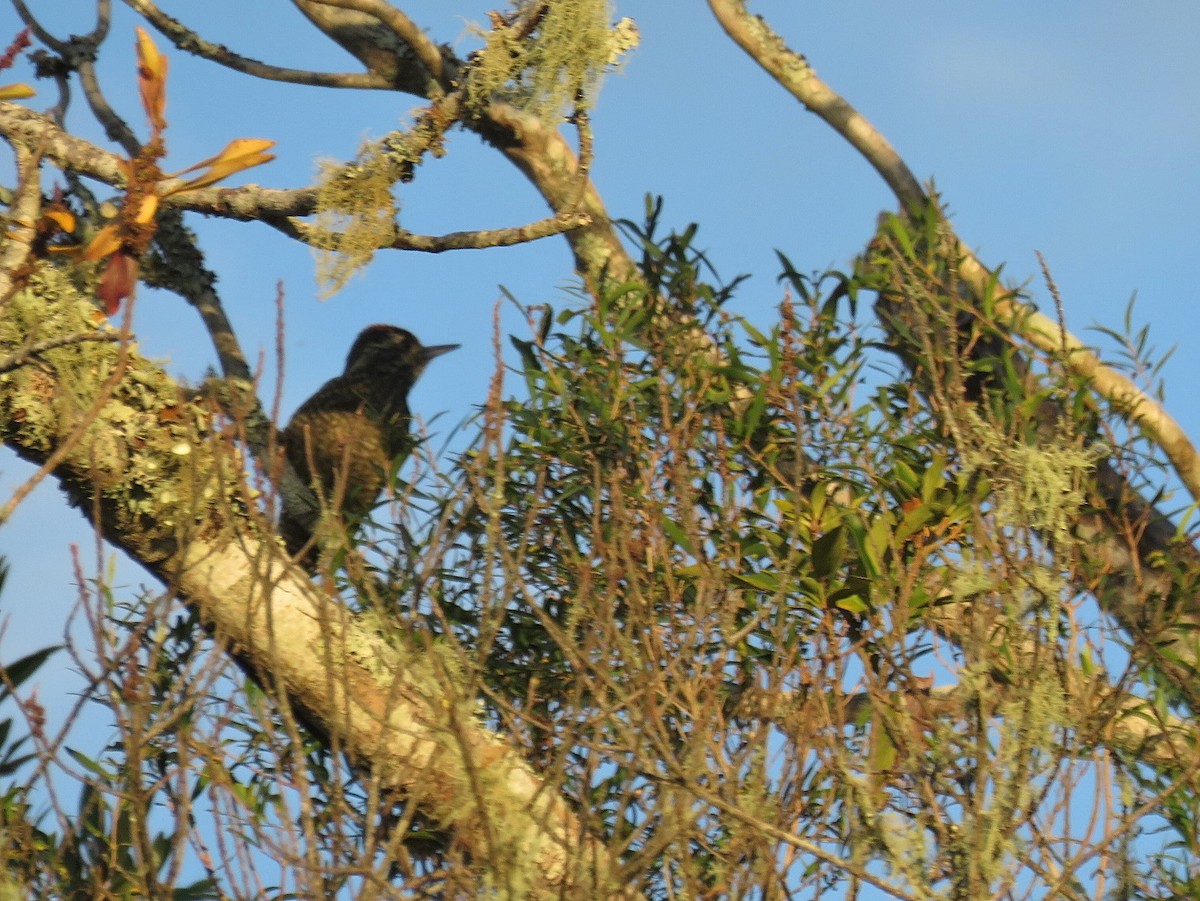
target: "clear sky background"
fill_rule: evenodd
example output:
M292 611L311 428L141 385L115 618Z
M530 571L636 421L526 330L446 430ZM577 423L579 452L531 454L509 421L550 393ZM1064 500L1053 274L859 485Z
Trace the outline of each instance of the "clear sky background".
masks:
M1200 4L1187 0L1134 4L1113 2L895 3L775 0L752 4L818 72L882 131L921 179L934 178L964 240L1015 282L1033 281L1036 296L1049 308L1034 252L1042 251L1062 292L1068 327L1086 340L1103 341L1086 329L1095 322L1120 328L1126 305L1136 291L1135 323L1150 323L1158 351L1179 346L1165 370L1168 409L1200 439L1198 303L1195 274L1200 255L1196 208L1200 197ZM638 22L643 44L603 88L594 117L597 185L613 216L640 219L646 192L664 195L666 225L700 224L698 242L725 278L751 273L731 307L760 325L771 322L778 300L776 248L803 271L845 266L871 235L877 213L894 205L883 183L844 141L790 98L723 35L702 1L629 0L616 8ZM434 363L412 400L426 417L444 411L442 430L470 415L485 397L490 376L492 316L503 285L524 303L567 303L561 289L574 281L566 243L557 237L519 248L435 255L389 252L336 298L318 301L311 252L265 226L193 218L225 304L249 354L265 354L264 396L274 390L275 283L286 287L287 364L283 393L284 418L324 380L339 372L353 335L370 322L400 323L430 344L459 342L464 349ZM391 93L330 91L261 82L188 57L158 39L170 58L168 168L181 168L216 152L235 136L278 140L278 160L241 178L278 188L310 183L317 158L348 159L363 137L380 136L405 122L417 99ZM75 601L69 545L77 542L95 572L92 533L52 483L45 483L0 532L0 548L13 570L0 602L7 623L0 660L57 641ZM454 133L447 158L427 164L400 194L404 227L425 234L524 224L547 214L532 186L475 136ZM210 39L271 64L355 72L356 62L325 39L284 0L163 2L162 7ZM173 295L142 291L134 325L144 351L194 383L215 360L195 313ZM134 15L117 2L111 36L101 55L101 79L114 105L145 134L133 74ZM476 44L467 27L499 3L424 0L400 3L433 37L464 52ZM29 0L59 36L91 28L91 3ZM52 716L65 711L74 682L66 670L42 675L40 697ZM33 472L6 451L0 457L0 499ZM105 140L76 94L68 125L101 144ZM20 29L16 14L0 0L0 43ZM149 583L143 571L125 564L118 571L121 586ZM43 82L29 106L41 110L57 100L52 85ZM503 309L505 331L523 332L512 306ZM29 79L20 68L3 81Z

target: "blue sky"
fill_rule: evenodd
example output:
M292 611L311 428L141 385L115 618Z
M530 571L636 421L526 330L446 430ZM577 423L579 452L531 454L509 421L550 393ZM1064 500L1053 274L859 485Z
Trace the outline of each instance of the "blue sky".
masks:
M1200 373L1196 289L1186 274L1200 258L1200 66L1195 49L1200 5L1176 0L1147 4L1010 2L990 4L771 1L753 4L829 83L878 126L921 179L934 178L965 241L1017 283L1030 279L1044 302L1034 251L1043 252L1063 295L1068 326L1083 338L1093 322L1119 328L1129 297L1137 291L1136 323L1149 323L1158 350L1180 345L1166 369L1168 409L1200 438L1200 411L1190 392ZM778 88L722 34L704 5L638 0L617 6L640 26L643 45L603 89L596 114L596 180L613 216L639 219L646 192L664 195L667 224L701 223L698 240L724 277L752 273L732 307L759 324L769 322L780 296L774 250L783 250L801 270L845 265L870 236L877 213L893 204L881 181L847 144ZM332 300L318 302L310 253L265 226L194 219L220 291L249 354L265 354L265 396L274 388L274 285L285 284L288 366L284 382L284 415L341 366L353 334L372 321L401 323L429 343L459 342L463 349L435 364L414 395L414 406L427 417L444 410L443 425L460 421L483 401L491 374L491 315L504 287L525 303L566 303L561 288L572 283L569 252L558 238L515 249L436 255L389 253ZM382 92L352 94L256 82L182 55L160 39L172 62L168 99L170 165L182 169L239 136L277 139L279 160L243 179L283 188L310 182L317 157L348 159L360 141L403 124L416 99ZM90 532L49 483L30 499L0 534L12 571L0 608L8 620L0 660L57 640L75 599L69 545L76 541L95 567ZM517 172L470 134L456 133L447 158L427 164L401 193L403 226L421 234L522 224L546 215L542 201ZM269 63L351 71L355 61L324 40L289 4L216 0L164 3L165 8L212 39ZM215 361L194 313L174 296L145 291L138 300L135 325L144 350L193 382ZM112 101L141 129L132 58L134 16L118 3L100 74ZM466 50L474 43L466 25L498 4L427 0L402 4L436 39ZM62 34L90 28L89 3L32 2ZM6 452L0 458L0 499L33 471ZM70 685L66 674L43 677L41 697L52 715ZM76 94L70 126L102 143ZM18 30L16 14L0 8L0 41ZM138 569L124 565L119 582L131 586L148 580ZM55 102L51 87L43 83L33 109ZM522 331L516 311L505 307L505 330Z

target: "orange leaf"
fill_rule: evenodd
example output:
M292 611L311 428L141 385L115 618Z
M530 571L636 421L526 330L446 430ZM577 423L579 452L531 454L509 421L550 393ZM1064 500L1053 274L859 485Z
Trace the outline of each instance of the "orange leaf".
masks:
M47 208L44 213L44 218L54 223L62 231L66 233L71 233L75 230L76 221L75 217L69 210L63 209Z
M175 174L174 178L205 168L210 170L193 178L168 193L175 193L212 184L232 174L273 160L275 155L264 152L275 146L276 142L265 139L250 139L240 138L232 141L217 155L202 161Z
M114 222L102 227L90 241L83 253L83 259L90 261L100 260L120 250L121 243L118 231L118 227Z
M139 90L143 106L154 130L160 132L166 128L165 112L168 59L160 53L145 30L137 26L137 48Z
M145 224L151 221L154 217L159 205L159 199L157 195L153 194L149 194L143 200L134 221L140 224Z
M9 85L0 86L0 100L11 100L22 99L34 96L36 92L29 86L23 83L17 83Z

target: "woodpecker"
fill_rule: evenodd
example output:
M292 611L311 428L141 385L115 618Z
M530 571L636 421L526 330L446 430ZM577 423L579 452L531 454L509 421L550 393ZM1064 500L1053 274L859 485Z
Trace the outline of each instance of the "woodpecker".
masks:
M344 373L328 381L300 406L282 433L282 446L296 479L284 479L280 531L288 551L310 570L316 565L313 538L322 510L334 510L350 521L367 514L384 488L396 459L411 453L413 444L407 395L431 359L460 347L456 344L424 346L408 330L383 324L366 327L357 337L347 356Z

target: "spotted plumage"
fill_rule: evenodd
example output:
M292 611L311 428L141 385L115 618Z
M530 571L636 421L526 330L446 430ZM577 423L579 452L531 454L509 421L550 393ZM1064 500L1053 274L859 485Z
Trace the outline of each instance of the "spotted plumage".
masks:
M285 491L279 528L289 552L311 567L315 561L313 534L323 509L337 510L349 521L367 514L384 488L395 460L411 451L410 413L406 397L429 361L459 345L423 346L410 332L392 325L373 325L360 332L349 352L343 373L327 382L299 407L281 436L287 459L302 485L311 486L312 493Z

